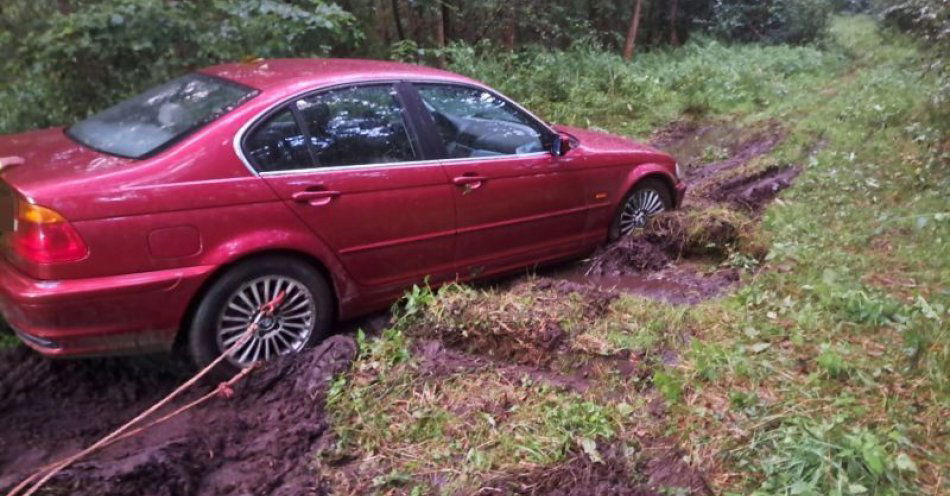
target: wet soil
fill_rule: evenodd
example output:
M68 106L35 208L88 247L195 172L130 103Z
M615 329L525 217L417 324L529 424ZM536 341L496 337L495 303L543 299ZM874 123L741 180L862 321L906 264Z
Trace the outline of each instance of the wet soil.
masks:
M685 170L685 182L690 186L682 210L656 219L642 231L599 249L587 260L540 270L539 275L616 293L629 293L677 304L693 304L726 294L740 284L740 273L736 269L722 266L720 262L740 243L747 225L737 225L727 218L704 216L704 212L728 208L756 218L779 193L790 186L802 169L798 166L773 166L758 170L747 170L751 161L772 151L785 140L785 133L777 122L767 121L744 130L719 122L680 121L655 133L650 143L675 155ZM765 247L747 247L749 256L760 258L766 254ZM701 226L690 224L700 219L707 223Z
M518 474L511 474L490 482L474 493L479 495L574 496L602 495L607 496L663 496L671 494L709 495L713 494L701 475L682 461L682 454L674 448L655 441L643 442L639 450L630 450L615 444L597 447L596 460L586 453L574 451L566 461L552 467L544 467Z
M663 301L674 304L695 304L725 295L740 282L740 272L733 268L720 269L711 261L685 260L669 265L661 269L644 273L623 270L598 274L589 273L590 266L573 264L550 269L544 273L546 277L561 279L583 285L592 286L613 293L627 293Z
M232 398L217 398L136 437L117 444L65 470L48 483L43 494L79 494L112 495L142 494L171 495L261 494L280 495L327 494L307 462L328 428L324 412L324 397L330 378L347 369L357 352L353 338L335 335L313 350L279 360L258 369L235 387ZM98 439L155 402L182 380L166 368L127 360L53 362L20 348L0 353L0 408L4 421L0 426L0 491L7 490L40 465L70 454ZM204 384L201 393L215 386Z

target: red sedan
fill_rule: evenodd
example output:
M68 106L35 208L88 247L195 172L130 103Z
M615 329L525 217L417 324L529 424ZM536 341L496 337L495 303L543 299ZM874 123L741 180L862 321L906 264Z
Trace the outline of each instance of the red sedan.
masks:
M250 321L259 318L259 331L229 358L233 367L296 351L324 337L334 322L391 305L407 287L428 277L432 284L490 276L546 262L580 256L604 242L638 228L648 215L678 206L685 191L672 156L617 136L548 124L487 86L454 73L390 62L320 59L290 59L213 66L151 89L72 126L0 137L0 311L22 341L47 356L75 356L166 350L181 344L200 365L208 362L235 343ZM283 297L277 310L259 317L263 307L280 293Z

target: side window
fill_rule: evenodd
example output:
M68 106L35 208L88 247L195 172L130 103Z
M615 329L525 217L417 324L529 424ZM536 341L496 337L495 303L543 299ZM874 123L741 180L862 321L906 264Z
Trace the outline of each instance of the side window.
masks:
M265 172L288 170L312 167L312 160L306 145L306 140L297 123L292 112L287 108L271 117L261 125L255 128L245 141L244 147L249 158L258 171Z
M297 108L308 129L317 164L321 167L388 163L417 160L418 156L407 129L404 110L397 99L395 89L390 85L360 86L320 93L297 101Z
M449 158L483 157L532 153L544 151L543 140L544 133L539 125L514 106L484 90L460 86L431 84L416 84L417 88L425 106L430 113L447 150Z

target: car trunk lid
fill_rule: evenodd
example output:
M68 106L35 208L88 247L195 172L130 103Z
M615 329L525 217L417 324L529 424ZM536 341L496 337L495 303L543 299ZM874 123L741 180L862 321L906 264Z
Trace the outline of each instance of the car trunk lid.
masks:
M55 128L0 137L0 181L5 183L7 191L11 189L28 198L40 200L44 192L51 187L58 187L70 183L84 183L89 187L89 180L129 162L129 160L110 156L85 147L69 139L61 128Z

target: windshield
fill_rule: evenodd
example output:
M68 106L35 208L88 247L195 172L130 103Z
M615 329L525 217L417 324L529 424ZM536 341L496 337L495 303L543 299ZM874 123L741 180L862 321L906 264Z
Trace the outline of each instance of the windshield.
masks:
M74 125L67 130L67 135L82 144L99 151L127 158L143 158L163 149L224 114L256 94L255 90L222 79L200 74L190 74L152 88Z

